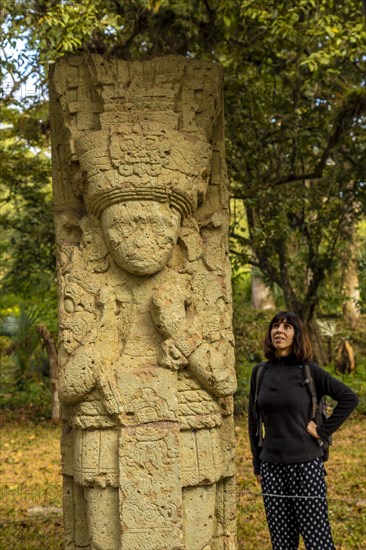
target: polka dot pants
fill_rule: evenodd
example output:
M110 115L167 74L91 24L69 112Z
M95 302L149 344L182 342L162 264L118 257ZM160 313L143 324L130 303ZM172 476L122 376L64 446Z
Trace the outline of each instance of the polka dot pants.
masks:
M267 520L271 538L273 550L298 550L299 538L301 534L307 550L335 550L332 539L328 517L326 496L325 471L322 459L318 458L309 462L294 464L274 464L266 462L261 462L262 490ZM302 498L293 498L298 495Z

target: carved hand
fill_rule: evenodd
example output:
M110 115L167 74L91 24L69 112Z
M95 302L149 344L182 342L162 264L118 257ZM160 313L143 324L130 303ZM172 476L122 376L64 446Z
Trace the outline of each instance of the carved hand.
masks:
M172 338L183 332L186 325L186 312L185 305L188 298L186 290L170 283L164 283L154 295L152 301L152 309L151 311L154 323L161 334L166 338Z
M98 305L101 311L98 329L87 334L84 340L67 359L59 374L59 390L60 400L65 403L74 404L83 400L97 385L103 396L107 409L111 414L119 412L117 391L114 387L113 380L111 376L111 367L118 359L119 355L118 346L113 346L116 328L115 305L114 293L106 292L102 289L99 296Z
M59 395L61 403L74 404L82 400L86 395L92 391L96 384L97 379L96 366L96 359L91 348L84 346L78 348L75 354L71 356L60 370L59 375Z
M178 370L183 368L187 366L188 362L186 358L178 348L175 341L172 339L166 339L162 344L162 351L159 358L159 364L164 367L173 370Z
M187 359L202 341L201 335L195 330L194 323L187 318L187 313L186 308L189 301L187 291L170 283L165 283L153 297L152 306L152 315L154 323L158 330L166 339L162 345L162 352L159 361L160 365L164 367L176 370L186 367L188 363Z
M237 386L236 377L232 354L228 345L225 355L211 344L205 342L196 349L189 358L189 366L192 371L200 381L205 388L215 395L221 397L225 397L231 395L236 392Z

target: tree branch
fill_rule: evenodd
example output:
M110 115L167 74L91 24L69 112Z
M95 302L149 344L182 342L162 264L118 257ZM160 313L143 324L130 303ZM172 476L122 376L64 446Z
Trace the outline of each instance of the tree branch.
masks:
M254 197L259 190L269 189L289 183L298 182L302 182L306 180L315 179L321 179L323 174L317 174L317 172L311 172L313 173L301 174L289 174L283 177L271 182L270 180L265 180L262 182L257 184L246 192L242 194L237 194L231 195L231 198L239 199L243 200Z
M245 263L250 264L251 266L258 267L260 270L261 266L260 263L249 257L244 254L234 250L230 249L230 254L231 254L245 260Z
M236 232L230 232L230 236L238 241L242 244L249 246L251 245L251 243L250 239L247 238L235 233Z

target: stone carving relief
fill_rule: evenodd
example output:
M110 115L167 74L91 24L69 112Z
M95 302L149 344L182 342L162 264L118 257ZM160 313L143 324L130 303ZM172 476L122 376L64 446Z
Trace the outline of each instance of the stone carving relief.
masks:
M233 395L236 389L228 248L228 204L224 155L221 70L217 65L170 56L142 62L130 62L93 55L59 60L51 73L51 111L53 148L55 215L58 251L60 351L60 398L63 404L62 450L64 485L65 545L67 549L132 550L232 550L236 548L234 468Z

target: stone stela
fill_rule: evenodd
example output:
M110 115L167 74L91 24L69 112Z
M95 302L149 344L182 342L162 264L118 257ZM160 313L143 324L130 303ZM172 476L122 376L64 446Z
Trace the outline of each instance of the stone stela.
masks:
M219 65L172 56L132 62L94 55L60 59L52 68L50 80L54 194L58 260L60 351L59 391L62 404L65 549L116 550L234 550L236 546L236 520L234 474L235 443L233 421L233 394L236 389L228 236L228 190L224 155L222 71Z

